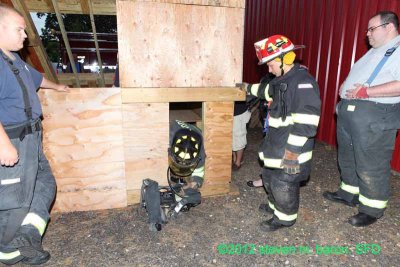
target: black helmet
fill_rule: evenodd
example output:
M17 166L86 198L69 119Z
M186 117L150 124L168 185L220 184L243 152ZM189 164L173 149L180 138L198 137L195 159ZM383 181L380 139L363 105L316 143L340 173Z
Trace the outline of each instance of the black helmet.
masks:
M198 133L189 129L183 128L177 131L172 140L171 145L169 149L169 166L171 171L175 176L184 177L190 176L196 168L200 160L200 153L202 145L202 136Z

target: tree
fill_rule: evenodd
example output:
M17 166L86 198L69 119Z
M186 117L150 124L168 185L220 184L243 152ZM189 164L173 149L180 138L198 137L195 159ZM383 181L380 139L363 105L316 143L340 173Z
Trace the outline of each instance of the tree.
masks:
M59 41L55 33L60 30L60 28L57 19L56 14L52 13L37 13L37 17L40 18L46 16L45 24L40 36L42 40L44 46L49 57L52 62L58 62L60 55L60 49L59 45L60 39ZM62 17L65 28L67 32L92 32L92 29L89 15L73 14L63 14ZM116 16L106 15L94 15L94 19L96 27L96 31L99 33L117 33L117 27Z

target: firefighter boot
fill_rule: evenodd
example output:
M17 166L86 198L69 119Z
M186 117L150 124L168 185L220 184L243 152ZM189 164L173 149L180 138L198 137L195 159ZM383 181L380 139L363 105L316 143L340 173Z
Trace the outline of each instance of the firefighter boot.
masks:
M261 230L267 232L272 232L280 229L285 227L289 227L293 225L295 223L288 225L284 225L275 220L274 217L270 219L261 223Z
M341 197L338 193L339 192L332 192L326 191L323 193L323 197L328 200L346 205L351 207L355 207L359 202L356 195L353 199L350 201L348 201Z
M26 257L21 261L23 264L30 265L39 265L47 262L50 258L50 253L47 251L43 251L40 253L41 254L31 258L27 257Z
M26 226L21 226L17 232L15 238L11 241L10 245L15 248L19 250L22 256L24 256L21 262L25 264L32 265L37 265L42 264L46 262L51 258L49 252L43 250L41 242L41 236L37 230L37 229Z
M268 205L270 204L260 204L259 207L259 211L266 213L273 214L274 212L274 210Z
M377 220L377 218L361 212L359 212L359 213L349 218L348 222L352 225L356 227L362 227L367 226L376 222Z
M19 262L23 259L24 259L24 256L23 256L15 250L11 250L13 251L4 251L0 252L0 256L2 256L0 260L0 263L7 265L13 265ZM9 257L4 257L6 255ZM13 255L14 253L15 255L15 256Z

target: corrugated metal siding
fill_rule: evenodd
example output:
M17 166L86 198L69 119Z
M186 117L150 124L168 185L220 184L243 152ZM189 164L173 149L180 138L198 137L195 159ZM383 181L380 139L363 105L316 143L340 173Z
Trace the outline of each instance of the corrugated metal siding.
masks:
M367 41L365 33L369 18L379 11L384 10L391 10L400 14L400 0L265 0L247 0L246 4L244 62L243 78L247 82L257 82L267 72L266 65L257 66L258 61L254 49L253 43L274 34L282 34L287 36L296 44L306 44L306 49L299 50L297 54L302 64L306 65L319 82L322 102L322 115L317 139L333 145L336 143L336 119L334 115L335 106L338 99L338 92L340 85L348 74L351 67L367 50ZM392 166L395 170L400 171L400 135L397 140L396 149L393 155Z

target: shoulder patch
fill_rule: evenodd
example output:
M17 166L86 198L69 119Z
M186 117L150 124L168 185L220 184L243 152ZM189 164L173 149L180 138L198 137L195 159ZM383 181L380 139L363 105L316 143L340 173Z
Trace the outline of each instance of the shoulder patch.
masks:
M306 83L304 84L300 84L298 85L298 89L304 89L313 88L313 85L310 83Z

